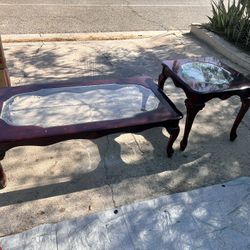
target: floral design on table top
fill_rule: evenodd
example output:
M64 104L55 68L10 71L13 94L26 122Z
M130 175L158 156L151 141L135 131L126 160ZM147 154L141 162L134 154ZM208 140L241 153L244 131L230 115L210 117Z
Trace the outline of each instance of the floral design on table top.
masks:
M182 65L181 66L178 73L189 86L193 89L200 92L207 92L225 89L228 88L230 83L233 79L230 72L223 68L210 63L200 62L189 62Z

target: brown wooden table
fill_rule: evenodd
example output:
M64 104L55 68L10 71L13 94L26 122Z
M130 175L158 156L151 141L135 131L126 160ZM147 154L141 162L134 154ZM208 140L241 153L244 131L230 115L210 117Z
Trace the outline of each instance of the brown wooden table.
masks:
M240 110L232 127L230 134L230 140L233 141L237 136L236 130L248 109L250 105L250 80L243 76L242 74L213 57L207 57L203 58L189 59L167 60L162 62L162 72L159 76L158 84L161 89L163 89L165 81L168 77L171 77L175 86L183 89L187 98L185 101L187 112L184 135L180 145L181 150L185 150L188 142L188 138L194 119L198 112L205 107L205 103L213 98L219 98L223 100L235 95L239 96L242 104Z
M1 112L0 121L0 161L4 158L6 151L14 147L26 145L33 145L44 146L70 139L91 139L118 132L139 132L149 128L161 126L166 128L170 135L167 147L167 154L170 158L173 153L173 144L179 133L179 121L183 115L157 85L150 78L146 77L136 77L124 79L100 80L82 83L62 83L30 85L0 89L0 108ZM1 165L0 167L0 183L3 188L6 184L6 177Z

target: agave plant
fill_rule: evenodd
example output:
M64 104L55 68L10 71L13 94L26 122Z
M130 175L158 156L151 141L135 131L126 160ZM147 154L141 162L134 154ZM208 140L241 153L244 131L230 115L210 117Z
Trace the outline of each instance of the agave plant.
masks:
M250 0L240 0L240 2L243 6L245 3L246 7L247 15L250 16Z
M232 4L228 0L228 4L227 9L224 3L225 2L221 0L217 3L214 1L212 1L212 11L213 15L212 17L208 17L210 21L210 25L214 30L223 32L224 33L226 28L234 26L239 20L243 17L245 9L245 4L241 5L239 1L236 5L235 0L234 0Z
M250 0L245 0L237 1L233 0L232 2L229 0L227 6L226 5L223 0L216 2L213 0L212 3L212 17L208 17L210 22L206 27L215 32L223 36L237 45L245 49L250 51L250 17L249 12L250 4Z

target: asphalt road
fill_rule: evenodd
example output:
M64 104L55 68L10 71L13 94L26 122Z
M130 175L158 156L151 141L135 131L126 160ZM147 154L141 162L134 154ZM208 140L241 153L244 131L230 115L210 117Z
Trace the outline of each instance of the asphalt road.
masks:
M211 7L210 0L126 0L59 0L0 0L0 33L5 34L16 34L49 33L96 32L127 31L167 30L180 29L188 29L191 22L207 22L207 17L211 12Z

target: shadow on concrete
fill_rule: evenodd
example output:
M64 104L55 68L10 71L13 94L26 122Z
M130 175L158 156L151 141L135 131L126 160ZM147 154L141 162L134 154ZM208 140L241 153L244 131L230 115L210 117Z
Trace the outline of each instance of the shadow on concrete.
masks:
M187 152L181 152L177 149L172 159L167 158L165 150L168 139L162 133L162 129L158 128L153 130L153 134L148 130L138 134L146 139L146 141L150 142L153 148L153 152L145 152L141 151L141 159L135 163L129 164L125 163L121 156L121 145L114 140L119 134L111 135L106 137L107 141L105 145L99 140L91 140L97 146L100 153L101 159L97 167L93 171L83 174L77 173L70 176L71 180L63 182L13 191L0 194L0 206L6 206L17 203L24 202L67 194L99 187L106 185L111 185L121 183L124 179L135 178L162 173L166 171L181 171L179 178L175 180L175 185L170 188L169 192L183 191L187 189L185 182L191 179L196 179L194 186L207 186L215 183L219 183L223 180L229 180L234 177L231 169L233 165L238 176L242 175L241 168L245 163L248 156L246 151L241 153L241 157L236 159L235 154L237 151L237 146L242 143L247 145L247 141L243 139L243 135L239 131L239 138L233 143L229 141L229 134L225 132L216 136L209 134L206 135L199 131L192 131L192 133L188 147ZM173 180L173 176L164 176L161 181L163 187L169 187L169 183ZM199 172L205 164L207 171L204 176L200 176ZM212 173L208 168L214 164L218 164L216 168L217 172ZM29 183L29 176L24 176L22 183ZM151 183L145 183L145 185L158 189L160 187L153 187ZM208 116L206 122L211 120ZM214 145L218 145L215 149Z
M12 191L0 194L0 206L7 206L12 204L47 198L99 187L119 183L126 179L135 178L168 172L173 174L163 176L160 180L164 190L170 192L178 192L197 187L209 185L240 176L243 172L247 175L243 167L246 161L247 152L243 153L243 157L235 159L235 155L241 153L236 147L242 143L241 149L248 145L249 138L241 134L234 144L228 140L232 119L227 119L230 113L235 115L238 101L226 100L222 110L219 105L212 112L204 115L199 114L196 119L198 127L194 128L190 136L190 142L186 152L182 153L177 150L172 159L166 158L165 148L168 140L162 133L161 128L143 132L139 134L147 141L151 143L153 150L149 151L141 149L142 145L137 145L141 155L138 161L128 164L120 157L121 151L121 145L114 140L119 135L113 135L105 137L107 141L104 148L100 140L92 140L99 150L101 158L99 165L93 171L83 174L72 174L70 181ZM199 47L190 51L191 47L195 46L191 40L186 44L175 47L166 44L149 48L137 47L131 50L121 47L114 47L107 51L100 44L95 55L91 49L86 55L78 56L77 63L73 60L69 63L62 54L58 53L55 46L44 51L42 47L37 49L33 48L33 52L21 49L13 53L8 52L8 63L11 68L16 67L12 76L24 78L20 84L50 82L58 81L79 82L91 80L133 76L138 75L148 75L156 80L161 70L161 57L170 58L179 58L205 55L204 51ZM185 113L183 102L185 94L173 87L169 80L169 85L165 86L165 91L180 109ZM67 48L67 54L76 53L73 44ZM158 188L149 182L147 184L153 191ZM22 182L27 184L30 176L25 176ZM21 61L23 66L16 66L16 61ZM110 158L113 154L117 156L113 162ZM108 147L112 140L112 150ZM205 126L210 126L210 130L204 129ZM59 81L57 76L62 76ZM232 168L237 169L232 173ZM103 179L97 178L103 175ZM179 147L176 142L175 148Z

